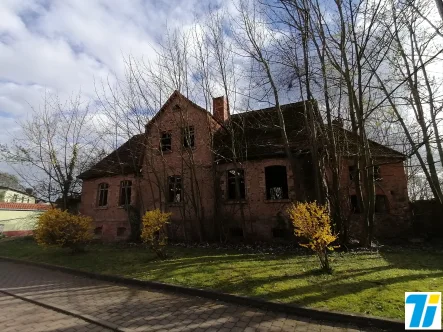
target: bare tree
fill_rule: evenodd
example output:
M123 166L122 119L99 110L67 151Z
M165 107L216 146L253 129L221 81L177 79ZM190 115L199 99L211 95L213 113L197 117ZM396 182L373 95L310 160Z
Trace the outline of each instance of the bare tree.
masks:
M438 56L442 53L441 45L443 41L443 37L437 28L433 29L427 17L431 14L429 3L424 0L417 0L404 3L400 1L390 1L392 22L386 29L393 41L387 60L392 71L388 79L384 73L376 72L376 76L381 89L385 94L387 100L396 118L404 132L409 148L408 154L415 157L421 169L421 175L414 174L412 184L425 178L436 200L443 209L443 191L439 174L443 165L443 147L441 131L441 117L443 113L442 84L432 73L432 67L442 63ZM409 118L413 119L412 123Z
M95 155L101 151L98 147L99 140L92 134L93 130L88 123L92 118L87 104L82 103L79 95L63 103L56 97L45 97L43 107L34 109L30 117L26 120L20 123L21 127L20 136L16 137L10 145L1 145L1 155L13 168L27 186L32 187L38 196L50 202L54 202L57 198L61 198L63 210L68 208L69 196L80 194L81 182L75 177L93 162Z

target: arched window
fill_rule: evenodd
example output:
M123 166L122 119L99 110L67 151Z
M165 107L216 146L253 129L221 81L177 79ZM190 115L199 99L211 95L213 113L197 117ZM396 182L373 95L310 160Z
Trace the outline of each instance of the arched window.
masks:
M109 185L106 183L100 183L98 189L98 206L102 207L107 206L108 192Z
M287 177L286 166L279 166L274 166L265 167L266 196L266 200L273 200L288 199L288 192Z
M122 206L129 205L131 202L132 182L133 181L128 180L125 180L120 182L120 188L119 205Z

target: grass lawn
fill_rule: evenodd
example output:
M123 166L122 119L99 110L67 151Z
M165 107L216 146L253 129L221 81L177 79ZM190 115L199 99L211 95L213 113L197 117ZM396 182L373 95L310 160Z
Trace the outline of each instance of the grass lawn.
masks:
M363 252L359 253L334 253L330 259L334 271L331 276L317 273L318 264L316 256L296 254L243 253L224 250L170 247L168 251L172 257L164 261L157 260L154 255L145 249L115 245L90 245L87 253L74 255L62 249L40 249L31 238L24 239L0 239L0 255L33 261L50 263L88 271L117 275L145 280L152 280L191 287L208 288L228 293L260 297L268 300L339 311L361 313L377 316L401 319L404 317L404 291L443 291L443 250L428 250L393 248L388 248L376 253Z

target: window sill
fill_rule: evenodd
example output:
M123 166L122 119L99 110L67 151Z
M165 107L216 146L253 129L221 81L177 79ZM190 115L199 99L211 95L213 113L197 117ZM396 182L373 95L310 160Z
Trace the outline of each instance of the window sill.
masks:
M225 199L224 204L246 204L249 202L245 199L243 200L226 200Z
M289 199L282 199L270 200L266 199L265 198L264 203L291 203L291 200Z
M172 153L174 151L170 150L165 150L167 151L159 151L158 150L157 155L167 155Z
M121 205L116 208L120 209L126 209L124 208L128 207L132 205L130 204L126 205Z
M98 210L105 210L109 208L109 206L99 206L101 207L96 207L93 209Z
M183 205L183 202L175 202L173 203L168 203L166 204L170 207L179 207Z

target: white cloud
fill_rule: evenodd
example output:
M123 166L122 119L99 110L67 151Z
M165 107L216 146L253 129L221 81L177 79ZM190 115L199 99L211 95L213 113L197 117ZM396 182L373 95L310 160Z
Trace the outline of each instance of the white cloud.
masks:
M121 0L66 0L62 1L44 0L1 0L0 8L0 143L7 143L18 130L17 122L31 112L32 107L36 108L42 104L45 93L58 94L62 100L80 91L87 98L95 98L95 82L122 75L124 71L124 57L130 55L136 58L152 58L155 54L154 47L162 38L166 28L183 27L189 26L202 7L198 0L175 1ZM5 164L0 163L0 170L9 170Z

